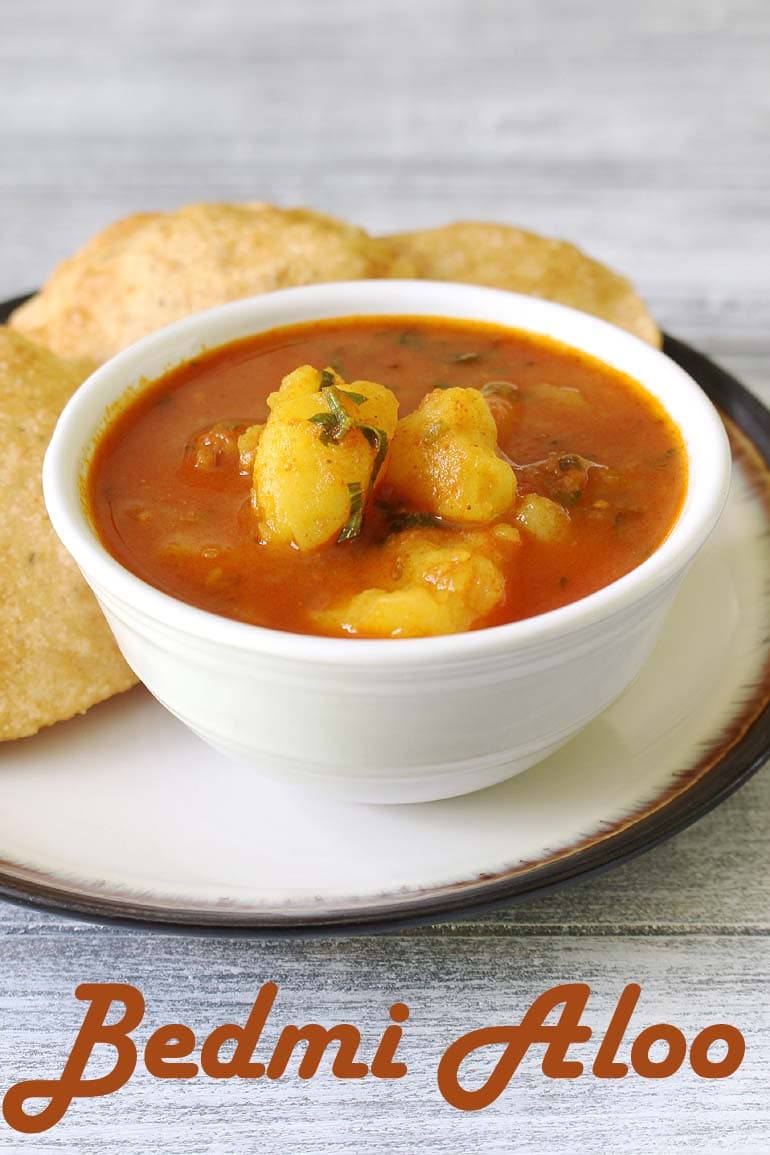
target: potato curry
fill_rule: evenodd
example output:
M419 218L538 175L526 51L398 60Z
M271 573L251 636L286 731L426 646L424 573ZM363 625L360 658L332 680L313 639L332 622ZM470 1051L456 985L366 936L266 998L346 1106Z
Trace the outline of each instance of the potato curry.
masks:
M360 317L293 326L236 341L179 366L130 400L97 441L87 486L91 515L106 549L132 572L172 596L227 617L282 630L326 635L393 638L453 633L513 621L553 609L602 588L642 562L665 539L683 503L688 466L681 436L660 405L635 382L588 356L542 337L483 323L435 318Z

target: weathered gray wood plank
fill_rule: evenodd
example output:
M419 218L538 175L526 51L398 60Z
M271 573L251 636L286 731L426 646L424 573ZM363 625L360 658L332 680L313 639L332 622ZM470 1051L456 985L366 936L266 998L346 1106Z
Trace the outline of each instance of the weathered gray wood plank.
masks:
M633 274L665 324L692 338L719 331L719 341L768 329L765 255L770 237L767 211L770 165L766 144L770 96L765 78L770 28L763 0L703 4L698 0L670 5L661 0L628 12L605 2L591 10L558 0L511 5L499 0L405 3L290 0L277 6L231 0L218 6L144 3L108 8L89 0L68 6L66 18L47 0L6 7L0 50L0 95L4 112L0 164L0 214L6 222L0 292L38 283L55 260L119 213L194 198L258 196L283 202L306 201L382 229L425 224L457 216L498 216L573 238Z
M37 939L34 968L29 967L29 942L4 940L2 962L17 975L15 989L0 998L4 1036L14 1038L12 1069L15 1078L57 1075L85 1009L71 995L82 979L131 981L144 991L148 1006L145 1022L135 1033L140 1043L161 1023L181 1020L192 1027L200 1042L216 1024L243 1021L262 981L277 981L281 992L258 1055L267 1057L281 1027L288 1023L353 1021L362 1030L364 1058L371 1056L392 1000L405 1000L411 1011L401 1050L410 1072L398 1083L336 1081L327 1074L303 1083L291 1069L280 1083L196 1080L158 1084L139 1069L131 1083L109 1101L78 1102L56 1130L33 1139L35 1155L102 1150L118 1153L150 1150L229 1153L234 1151L525 1152L530 1155L613 1151L639 1155L676 1150L714 1155L716 1134L722 1151L764 1154L770 1126L768 1028L768 942L742 938L570 939L485 940L459 932L441 940L413 936L273 945L233 940L148 939L132 935L115 939L92 932L81 938ZM516 1023L535 995L560 982L587 981L593 990L586 1019L598 1040L571 1054L589 1065L622 988L637 979L644 991L619 1058L627 1060L630 1042L643 1027L662 1020L680 1026L689 1040L707 1024L727 1019L743 1031L748 1051L740 1070L728 1080L711 1082L683 1069L670 1081L642 1080L634 1076L610 1083L591 1079L548 1081L539 1072L539 1048L529 1056L505 1094L484 1112L466 1115L451 1109L438 1094L435 1077L438 1059L452 1039L478 1026ZM469 1075L481 1084L497 1051L470 1065Z

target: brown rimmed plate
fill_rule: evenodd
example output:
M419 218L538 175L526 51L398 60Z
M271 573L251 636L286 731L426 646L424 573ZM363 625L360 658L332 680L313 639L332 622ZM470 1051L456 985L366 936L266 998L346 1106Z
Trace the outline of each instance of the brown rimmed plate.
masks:
M729 795L766 760L770 747L770 414L740 383L689 346L667 336L664 349L700 383L726 416L735 458L734 480L724 519L685 580L662 638L642 675L620 700L556 755L509 782L467 797L417 806L367 807L326 802L274 783L225 760L199 742L140 688L29 739L0 745L0 896L92 919L186 932L267 935L370 932L477 914L530 897L628 860L690 824ZM0 306L3 320L18 301Z

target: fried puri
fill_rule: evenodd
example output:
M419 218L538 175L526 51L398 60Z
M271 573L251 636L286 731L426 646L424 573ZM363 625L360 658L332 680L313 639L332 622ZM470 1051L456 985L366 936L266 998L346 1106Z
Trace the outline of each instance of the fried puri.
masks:
M139 213L112 224L89 241L80 251L57 267L41 292L15 311L10 324L64 358L89 357L100 363L149 332L190 314L232 300L287 287L312 283L412 274L410 258L394 251L388 241L372 239L364 230L322 214L302 209L283 209L260 203L236 204L192 204L171 212Z
M330 281L386 277L417 277L498 287L562 303L596 315L657 346L662 336L630 282L568 243L497 223L464 222L376 239L358 227L307 209L283 209L257 202L240 204L194 204L169 212L138 213L110 225L55 270L42 291L14 312L10 325L66 358L88 357L100 363L145 334L192 313L234 299L290 286Z
M388 238L403 261L414 265L419 278L484 285L526 294L570 306L601 318L656 346L661 345L661 333L629 281L568 243L504 225L484 222L460 222L431 229L400 234Z
M47 518L42 496L41 471L44 453L61 408L89 371L87 363L68 363L6 327L0 326L0 551L3 561L0 576L0 741L29 735L48 725L85 711L92 705L132 686L137 680L120 655L102 613L75 564L57 538Z

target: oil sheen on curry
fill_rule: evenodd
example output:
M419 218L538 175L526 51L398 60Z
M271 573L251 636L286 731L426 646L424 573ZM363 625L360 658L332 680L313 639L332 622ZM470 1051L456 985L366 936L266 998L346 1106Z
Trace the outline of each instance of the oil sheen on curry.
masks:
M322 635L389 638L446 634L506 623L555 609L604 587L642 562L665 539L684 501L687 465L681 436L658 403L635 382L587 356L544 338L487 324L432 318L361 317L304 324L264 333L217 348L171 371L128 403L98 440L89 476L90 513L103 542L116 559L144 580L178 599L227 617L281 630Z

